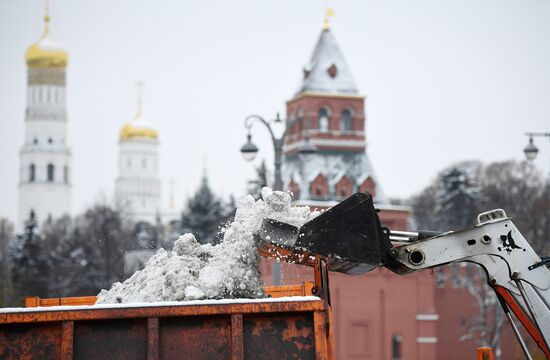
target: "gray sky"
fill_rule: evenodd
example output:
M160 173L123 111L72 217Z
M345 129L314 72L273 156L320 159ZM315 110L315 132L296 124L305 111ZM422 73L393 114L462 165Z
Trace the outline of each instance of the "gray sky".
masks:
M225 195L243 195L246 179L253 177L253 166L243 160L238 150L245 140L243 117L254 112L270 118L278 111L284 112L284 102L292 96L319 34L325 9L329 5L337 12L330 24L362 92L366 96L368 151L385 192L392 197L406 197L423 189L440 169L453 162L468 159L491 161L523 158L522 149L527 144L526 131L550 131L550 2L546 0L434 0L256 1L239 1L51 0L51 37L63 45L69 54L68 85L69 142L73 152L73 212L79 212L101 196L111 197L115 185L118 129L135 114L136 80L144 80L144 115L155 123L160 131L161 175L165 199L170 178L176 179L179 203L195 191L201 177L203 158L207 159L208 172L213 189ZM26 77L25 51L42 33L43 0L0 0L0 216L16 219L18 152L23 142ZM261 151L258 157L273 161L268 133L259 127L252 133ZM538 138L540 153L535 164L546 173L550 170L550 141Z

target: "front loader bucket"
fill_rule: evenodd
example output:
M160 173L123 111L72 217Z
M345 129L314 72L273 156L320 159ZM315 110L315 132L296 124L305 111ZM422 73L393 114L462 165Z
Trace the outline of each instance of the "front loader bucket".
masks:
M388 251L391 246L388 235L383 232L371 195L362 193L356 193L350 197L298 228L288 224L269 219L264 220L260 234L260 239L276 246L293 251L302 251L310 254L323 256L329 259L330 270L355 275L365 273L385 263Z

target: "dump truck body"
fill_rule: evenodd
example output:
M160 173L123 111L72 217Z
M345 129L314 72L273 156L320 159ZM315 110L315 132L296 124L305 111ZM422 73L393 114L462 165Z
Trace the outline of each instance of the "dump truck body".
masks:
M298 296L249 300L245 299L180 302L165 302L145 304L83 305L43 307L49 304L93 303L93 298L46 299L32 298L27 299L27 305L39 307L0 309L0 359L7 359L228 359L333 359L329 315L326 302L316 296ZM313 286L271 287L272 297L311 292Z

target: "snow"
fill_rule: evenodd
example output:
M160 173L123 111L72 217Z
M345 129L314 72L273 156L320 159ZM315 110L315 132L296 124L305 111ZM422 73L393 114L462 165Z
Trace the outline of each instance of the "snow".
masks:
M266 303L295 302L319 301L320 297L310 296L293 296L291 297L270 298L252 299L224 299L214 300L210 299L204 300L194 300L182 302L178 301L137 302L110 304L83 305L67 306L33 307L23 308L0 308L0 313L27 313L32 312L55 311L89 310L108 309L115 309L153 307L186 306L211 305L243 304Z
M131 122L132 126L137 127L135 128L140 128L155 129L154 123L149 120L144 118L141 116L139 116Z
M58 43L55 41L47 37L44 37L37 42L37 44L42 50L54 52L55 51L64 51L63 47Z
M98 296L97 304L169 301L187 301L209 299L261 298L265 296L263 291L261 277L258 267L259 256L257 250L257 240L254 235L259 231L263 218L271 218L299 227L319 214L310 211L309 207L292 206L290 194L263 187L261 200L255 201L250 194L239 201L234 221L223 232L223 241L215 246L208 244L200 245L193 234L188 233L183 235L175 242L173 251L169 252L161 249L149 259L144 269L136 272L123 283L118 282L112 285L111 290L102 290Z

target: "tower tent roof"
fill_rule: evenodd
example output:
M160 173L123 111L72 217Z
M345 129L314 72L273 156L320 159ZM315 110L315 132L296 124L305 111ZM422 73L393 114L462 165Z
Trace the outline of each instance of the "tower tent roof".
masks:
M358 95L358 90L350 70L332 32L329 28L325 28L321 33L310 60L304 69L304 77L296 95L307 92L334 94L354 95Z

